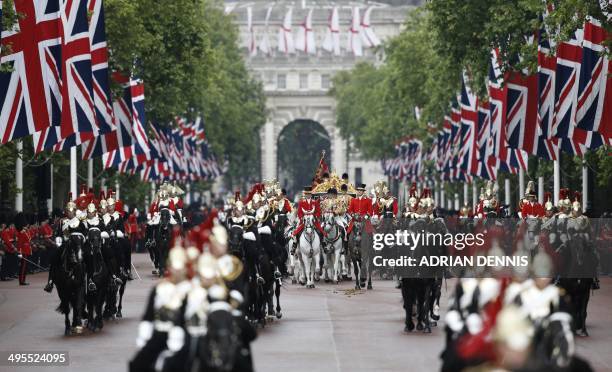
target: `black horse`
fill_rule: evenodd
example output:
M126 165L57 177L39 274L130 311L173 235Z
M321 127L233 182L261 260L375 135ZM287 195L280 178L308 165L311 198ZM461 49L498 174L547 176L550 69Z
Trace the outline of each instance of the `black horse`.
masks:
M267 315L272 316L281 317L280 304L277 296L277 310L274 309L274 294L277 290L280 297L280 288L282 284L281 279L282 277L278 269L282 264L281 262L282 250L277 247L276 242L272 234L273 228L273 213L269 213L264 220L261 221L258 228L260 231L260 240L262 249L260 249L258 257L258 266L260 270L260 274L264 281L263 287L267 310Z
M165 272L166 266L166 261L168 256L171 237L170 212L169 208L162 208L160 211L160 221L156 233L155 251L157 259L158 265L158 273L159 277L163 277Z
M348 245L353 266L353 271L355 274L355 289L361 289L362 285L360 282L360 268L362 265L361 249L362 237L364 225L360 217L358 215L353 218L353 227L349 237Z
M109 271L105 262L102 251L102 247L101 230L97 227L90 227L88 231L87 242L85 245L85 253L84 257L88 284L86 297L88 321L87 326L91 331L95 332L103 327L103 318L102 309L106 296L109 285Z
M415 325L413 321L413 306L416 305L416 329L425 333L431 333L430 314L432 307L432 291L435 284L434 274L431 268L422 266L415 266L404 269L401 288L402 290L403 306L405 311L405 332L411 332L415 329ZM432 253L428 246L424 244L420 244L415 247L404 251L416 262L420 262L423 257L430 256ZM424 219L419 219L412 222L410 227L412 231L417 232L427 231L430 227L428 222Z
M587 308L590 297L590 293L596 273L597 259L594 246L589 239L589 233L585 230L579 231L575 225L576 219L571 219L564 224L559 224L561 229L566 226L568 240L564 243L560 245L558 250L561 257L562 265L559 285L565 289L572 300L571 303L572 316L574 321L574 328L579 336L588 336L586 324L587 312Z
M60 302L57 311L65 315L65 335L69 336L73 331L80 334L82 325L82 313L85 290L85 268L83 260L83 244L84 236L79 233L74 233L69 236L64 248L62 256L60 257L61 263L52 274L52 279L56 286ZM72 325L69 318L71 307L73 314Z

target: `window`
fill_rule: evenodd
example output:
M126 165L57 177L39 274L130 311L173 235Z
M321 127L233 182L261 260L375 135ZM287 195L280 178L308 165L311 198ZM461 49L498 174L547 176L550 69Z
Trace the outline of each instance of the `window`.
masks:
M300 74L299 75L299 88L302 89L308 89L308 74L302 73Z
M322 74L321 77L321 88L324 89L329 89L330 87L330 75L328 74Z
M277 77L277 88L280 89L286 89L286 74L278 74Z
M355 175L354 180L355 178L355 184L357 185L363 183L362 180L362 168L360 167L356 167L355 170Z

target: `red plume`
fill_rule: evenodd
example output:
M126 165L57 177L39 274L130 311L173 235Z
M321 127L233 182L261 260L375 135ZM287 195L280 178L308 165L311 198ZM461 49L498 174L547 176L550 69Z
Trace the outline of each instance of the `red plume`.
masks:
M544 201L546 202L550 202L552 199L552 193L550 192L545 192Z
M235 201L239 201L241 196L240 191L235 191L235 198L234 196Z
M581 192L575 191L574 194L574 201L576 201L580 203L582 200L582 196Z

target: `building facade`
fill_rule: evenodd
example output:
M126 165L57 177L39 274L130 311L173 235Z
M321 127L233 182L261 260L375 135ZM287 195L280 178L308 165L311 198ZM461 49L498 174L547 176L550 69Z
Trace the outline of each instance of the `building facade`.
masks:
M362 56L356 56L349 43L349 36L355 29L352 19L356 6L360 11L359 24L364 24L363 14L371 6L369 27L381 41L398 34L401 30L407 11L420 1L391 1L384 3L341 1L330 2L326 1L276 2L255 1L226 3L226 11L233 15L240 31L240 38L248 66L254 77L262 82L267 99L268 119L260 134L262 179L279 178L278 155L278 139L284 127L297 120L307 120L318 123L326 130L331 146L331 169L339 173L348 172L352 181L370 184L383 176L380 161L364 161L359 153L351 150L347 140L341 137L339 129L335 125L335 100L329 93L334 75L340 71L350 69L359 62L381 63L382 52L364 45ZM306 17L312 8L312 27L307 30L314 34L314 52L307 53L297 50L293 53L279 52L279 30L283 27L285 34L290 35L296 40L306 21ZM338 11L339 25L338 30L340 51L339 55L323 50L322 45L327 32L332 11L334 5ZM285 18L290 8L292 13L292 23L288 25ZM269 47L268 51L261 45L266 43Z

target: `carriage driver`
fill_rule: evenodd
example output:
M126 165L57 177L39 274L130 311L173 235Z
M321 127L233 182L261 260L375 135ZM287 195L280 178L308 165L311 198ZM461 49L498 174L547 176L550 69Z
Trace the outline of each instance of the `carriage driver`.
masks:
M314 216L314 225L316 229L320 235L325 236L326 235L321 226L318 220L321 215L320 205L318 201L312 198L312 187L306 185L303 192L304 198L299 201L297 208L297 214L300 222L298 226L291 236L296 237L301 233L304 228L303 217L309 215ZM299 238L295 240L294 245L297 245Z
M357 193L356 197L352 199L349 205L348 212L350 215L354 217L358 215L367 220L373 215L372 199L366 196L365 197L366 184L360 184L356 189ZM346 232L349 234L351 233L353 226L353 221L352 219Z

